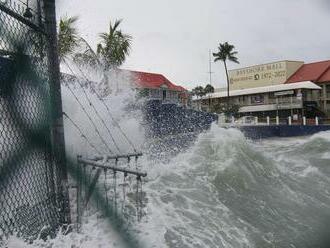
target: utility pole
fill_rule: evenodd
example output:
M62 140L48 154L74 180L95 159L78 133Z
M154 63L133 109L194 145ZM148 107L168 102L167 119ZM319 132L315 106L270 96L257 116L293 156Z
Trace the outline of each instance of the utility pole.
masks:
M60 220L61 224L69 224L70 222L69 195L68 197L68 180L66 160L63 121L63 117L61 92L60 71L58 53L56 21L56 15L55 0L43 0L43 6L45 18L45 27L47 43L48 70L50 90L51 112L51 137L52 151L55 162L55 166L58 179L57 180L58 194L56 199L61 211L61 218Z
M212 70L212 66L211 62L212 64L211 55L211 50L209 50L209 72L208 70L209 76L209 84L212 85L212 75L214 72Z

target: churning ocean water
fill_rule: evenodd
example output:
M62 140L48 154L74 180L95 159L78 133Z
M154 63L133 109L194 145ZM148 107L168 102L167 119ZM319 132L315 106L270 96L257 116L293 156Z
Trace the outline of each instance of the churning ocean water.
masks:
M248 141L239 131L232 129L226 130L213 126L211 130L201 135L191 149L172 159L168 165L157 165L152 168L154 175L147 186L150 205L150 220L143 227L148 233L150 240L147 244L151 244L155 247L329 247L330 199L329 189L330 183L330 132L320 133L310 137L283 139L271 139L260 141ZM151 230L158 230L156 234Z
M175 247L179 248L192 247L219 247L232 248L249 247L253 248L290 247L295 248L330 247L330 177L330 132L324 132L308 137L270 139L258 141L247 140L242 133L234 129L223 129L214 125L210 131L200 134L192 147L163 162L158 160L143 159L144 169L148 171L148 180L143 186L146 193L145 215L140 222L135 222L129 231L136 237L141 247ZM91 214L85 221L81 234L73 232L65 236L60 234L55 240L35 242L31 247L122 247L120 235L109 228L105 222ZM28 247L13 237L9 242L9 247Z

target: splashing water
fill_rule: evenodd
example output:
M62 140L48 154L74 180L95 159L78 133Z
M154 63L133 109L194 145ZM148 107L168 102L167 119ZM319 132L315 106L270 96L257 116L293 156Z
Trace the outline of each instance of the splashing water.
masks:
M147 216L132 229L145 247L328 247L328 225L330 218L329 166L330 158L329 148L330 142L330 132L321 133L310 137L289 139L273 139L256 142L246 140L239 131L232 129L225 130L215 126L208 132L201 134L193 147L189 150L173 158L167 164L145 160L149 172L148 181L144 188L148 196ZM81 234L72 233L66 236L58 236L53 243L54 247L70 247L74 244L79 247L108 247L110 243L115 247L120 247L120 242L113 242L114 236L107 231L102 221L97 221L91 216Z
M330 183L329 176L330 154L328 148L330 144L330 132L320 133L308 138L276 139L254 142L246 140L238 130L225 130L214 126L209 132L201 135L195 145L189 151L179 155L166 165L150 165L151 179L147 186L147 193L149 200L149 219L140 228L144 234L143 239L147 239L147 247L328 247L329 243L327 225L330 220L329 205L330 201L329 188Z
M164 161L152 159L148 155L142 158L143 169L148 171L148 179L143 188L146 193L147 200L145 209L146 214L140 223L134 222L129 229L144 247L252 247L261 248L282 247L330 247L328 225L330 221L330 149L330 132L324 132L309 137L287 138L252 141L245 139L242 133L234 129L223 129L214 125L210 130L199 135L197 139L191 147ZM114 232L104 219L92 213L85 219L81 233L72 232L67 235L58 235L55 239L46 241L37 241L29 245L12 236L6 242L7 247L122 247L120 234ZM130 116L125 115L119 110L114 114L139 145L144 144L144 140L139 123ZM79 143L70 131L65 133L71 144L70 153L78 152L79 148L72 146ZM68 103L72 115L79 115L78 111ZM144 153L149 154L146 145ZM89 132L87 126L84 131Z

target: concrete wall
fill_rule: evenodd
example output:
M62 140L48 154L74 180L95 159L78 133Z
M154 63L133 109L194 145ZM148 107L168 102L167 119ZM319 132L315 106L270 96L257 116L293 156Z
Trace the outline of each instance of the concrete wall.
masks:
M305 62L297 61L286 61L286 80L292 76L304 63Z

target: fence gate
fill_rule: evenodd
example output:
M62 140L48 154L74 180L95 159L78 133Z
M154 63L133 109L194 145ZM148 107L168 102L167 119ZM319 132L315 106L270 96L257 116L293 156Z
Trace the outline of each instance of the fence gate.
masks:
M48 68L47 41L42 0L26 4L27 0L0 0L0 7L0 246L3 237L14 232L27 239L32 239L55 233L61 223L65 222L66 217L63 208L68 203L63 197L63 187L61 183L63 172L60 166L55 162L52 150L50 129L51 125L51 110L49 77Z

